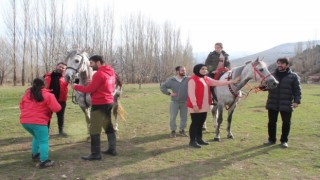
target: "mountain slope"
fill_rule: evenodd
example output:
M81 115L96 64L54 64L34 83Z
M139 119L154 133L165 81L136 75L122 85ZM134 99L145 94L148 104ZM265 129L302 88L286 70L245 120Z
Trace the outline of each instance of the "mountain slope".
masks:
M298 48L300 52L315 44L320 44L320 40L316 41L312 41L314 42L307 41L303 42L289 43L282 44L267 50L257 53L244 57L236 59L231 60L231 66L234 67L243 65L246 61L252 61L259 57L261 59L267 63L269 65L274 63L278 57L288 57L290 58L296 55L297 51Z

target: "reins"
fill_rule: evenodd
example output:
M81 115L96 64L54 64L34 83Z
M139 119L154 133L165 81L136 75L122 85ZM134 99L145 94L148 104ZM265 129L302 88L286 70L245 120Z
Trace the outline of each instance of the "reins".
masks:
M251 63L251 65L254 71L254 80L257 81L257 76L258 74L261 79L260 84L261 85L253 87L249 84L247 82L247 84L250 88L249 92L245 94L247 95L244 96L248 97L251 91L254 90L255 94L256 93L261 91L260 87L266 79L267 78L272 75L271 74L270 72L268 75L264 76L261 72L257 70L256 65L253 63ZM233 95L234 99L231 105L227 107L227 106L225 107L227 111L228 110L233 106L236 101L236 97L237 99L239 96L239 92L237 93L233 90L230 84L228 86L229 92ZM233 71L229 72L227 79L229 82L232 78L232 72Z
M252 87L248 82L247 84L250 88L249 92L247 93L246 97L248 97L251 91L254 90L255 93L257 93L261 91L260 87L266 79L267 78L272 75L271 74L270 72L268 75L264 76L261 72L257 70L256 65L255 67L254 63L251 63L252 67L254 70L254 80L257 81L257 73L261 79L260 84L261 85L257 86Z

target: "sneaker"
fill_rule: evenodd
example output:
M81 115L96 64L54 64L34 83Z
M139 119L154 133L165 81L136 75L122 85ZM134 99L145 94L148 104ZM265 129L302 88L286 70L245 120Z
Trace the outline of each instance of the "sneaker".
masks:
M175 138L176 136L176 132L174 131L172 131L170 135L171 138Z
M286 142L281 142L280 146L283 148L288 148L288 143Z
M271 145L275 144L275 142L268 140L265 142L264 141L264 145Z
M180 135L184 137L188 137L188 135L184 130L180 130L179 133Z
M39 167L40 169L50 167L54 165L54 161L52 161L48 159L49 160L46 160L42 162L40 162Z
M35 162L40 160L40 153L36 153L34 156L32 153L32 161L34 161Z

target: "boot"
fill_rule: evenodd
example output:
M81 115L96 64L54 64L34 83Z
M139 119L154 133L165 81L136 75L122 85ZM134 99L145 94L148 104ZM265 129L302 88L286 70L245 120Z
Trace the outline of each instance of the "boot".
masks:
M116 137L115 133L110 133L108 134L107 135L108 142L109 144L109 148L105 151L103 151L104 154L108 154L114 156L118 155L117 154L116 149Z
M209 145L209 143L202 140L204 139L200 138L197 138L197 143L200 145Z
M195 139L191 140L190 141L189 146L196 148L201 148L201 144L200 146Z
M67 135L68 134L64 132L63 129L64 128L59 128L59 136L61 136L66 137Z
M101 160L100 145L100 134L96 134L98 135L90 135L91 137L91 154L87 156L83 156L82 159L85 160L90 160L88 161L95 160Z

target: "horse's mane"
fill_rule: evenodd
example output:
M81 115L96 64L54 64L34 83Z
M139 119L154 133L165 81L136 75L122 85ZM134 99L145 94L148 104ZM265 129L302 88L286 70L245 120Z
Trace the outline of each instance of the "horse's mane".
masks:
M233 77L237 77L241 75L241 73L246 65L241 65L243 66L239 66L231 69L232 73L233 73Z

